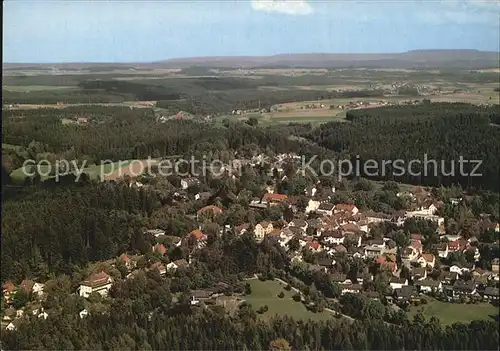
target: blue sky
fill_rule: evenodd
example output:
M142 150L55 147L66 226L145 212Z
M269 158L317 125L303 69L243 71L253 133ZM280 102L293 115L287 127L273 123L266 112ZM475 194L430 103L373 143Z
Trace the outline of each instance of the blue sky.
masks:
M218 1L214 0L196 1L134 1L6 0L3 4L3 62L148 62L172 58L200 56L255 55L270 55L284 53L351 53L366 52L371 53L400 52L418 49L472 49L498 51L500 44L500 0L456 0L346 1L262 0Z

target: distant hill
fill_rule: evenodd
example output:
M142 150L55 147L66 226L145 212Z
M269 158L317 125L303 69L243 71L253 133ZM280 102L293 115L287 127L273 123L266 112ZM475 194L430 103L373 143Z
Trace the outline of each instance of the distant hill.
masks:
M271 56L235 56L178 58L149 63L76 63L54 64L35 64L3 63L3 70L16 69L35 69L39 68L76 69L92 68L100 70L104 68L124 69L183 68L193 67L232 68L287 68L291 67L314 68L393 68L408 69L415 68L419 69L432 68L476 69L485 68L498 68L500 64L500 53L474 50L438 50L415 50L402 53L354 54L343 53L341 54L321 53L293 54L282 54Z
M443 67L468 69L489 68L499 68L500 54L496 52L489 52L474 50L416 50L403 53L361 54L329 54L321 53L299 54L283 54L271 56L218 57L183 58L160 61L166 67L175 67L180 68L196 66L225 67L242 68L271 67L350 68L439 68Z

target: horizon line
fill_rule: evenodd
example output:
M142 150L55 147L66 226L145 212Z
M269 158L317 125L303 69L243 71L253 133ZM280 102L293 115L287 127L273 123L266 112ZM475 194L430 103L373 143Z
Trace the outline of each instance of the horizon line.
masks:
M495 51L493 50L466 49L450 49L429 48L425 49L415 49L397 52L304 52L282 53L278 53L266 55L223 55L201 56L173 57L173 58L160 59L149 61L70 61L48 62L38 62L20 61L2 62L3 65L24 65L28 64L47 65L70 64L146 64L165 63L171 61L177 61L199 59L209 59L246 58L267 58L283 56L304 55L390 55L394 55L415 52L426 52L439 51L444 52L463 51L483 53L495 53L500 55L500 50Z

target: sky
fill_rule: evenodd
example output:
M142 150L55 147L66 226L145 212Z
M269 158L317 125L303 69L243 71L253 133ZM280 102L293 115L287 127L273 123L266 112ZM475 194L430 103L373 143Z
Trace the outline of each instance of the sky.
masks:
M150 62L173 58L216 56L255 56L291 53L388 53L422 49L471 49L495 51L500 50L500 0L445 0L353 1L341 0L319 1L293 0L234 0L135 1L5 0L3 4L3 62L44 63L75 62Z

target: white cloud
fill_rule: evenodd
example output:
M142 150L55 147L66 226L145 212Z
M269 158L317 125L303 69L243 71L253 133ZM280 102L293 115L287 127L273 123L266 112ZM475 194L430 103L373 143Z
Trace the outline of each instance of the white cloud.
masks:
M257 11L270 12L280 13L292 15L305 15L312 14L314 11L312 7L304 0L252 0L251 4L253 9Z

